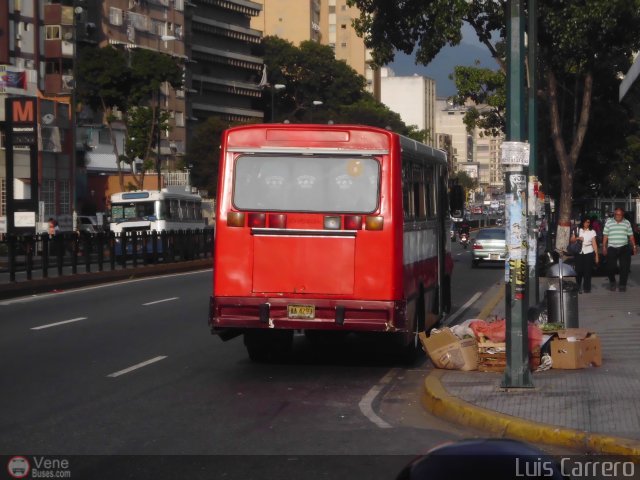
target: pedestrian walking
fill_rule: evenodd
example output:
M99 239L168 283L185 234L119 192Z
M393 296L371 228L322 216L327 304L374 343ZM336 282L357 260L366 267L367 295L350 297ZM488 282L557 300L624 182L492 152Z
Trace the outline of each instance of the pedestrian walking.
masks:
M637 247L630 222L624 218L624 210L621 208L616 208L614 214L614 219L606 223L603 232L603 246L602 255L607 257L607 272L609 280L609 290L615 291L616 287L616 280L615 275L616 267L619 267L619 282L618 289L621 293L626 291L626 286L630 268L631 259L631 255L636 253Z
M581 242L581 249L575 257L576 282L579 289L579 293L590 293L591 289L592 268L599 263L598 245L596 238L596 232L592 227L590 218L585 216L581 220L579 229L573 233L570 239L571 243L577 242Z

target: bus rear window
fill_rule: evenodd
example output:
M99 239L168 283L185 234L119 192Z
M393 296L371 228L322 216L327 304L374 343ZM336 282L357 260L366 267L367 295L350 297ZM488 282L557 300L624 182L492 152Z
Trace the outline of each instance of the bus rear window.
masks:
M327 212L347 212L370 213L376 210L378 204L380 167L379 162L373 158L359 157L306 156L300 155L282 156L247 155L238 157L235 164L234 179L233 204L237 209L244 210Z

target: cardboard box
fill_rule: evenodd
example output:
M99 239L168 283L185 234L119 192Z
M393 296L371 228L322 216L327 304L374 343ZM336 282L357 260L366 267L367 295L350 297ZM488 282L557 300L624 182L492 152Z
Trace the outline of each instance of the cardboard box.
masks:
M479 355L478 370L482 372L503 372L506 367L506 342L499 343L486 341L478 343L478 351ZM539 367L541 358L540 347L535 347L529 354L529 365L531 371L535 371Z
M579 369L591 366L602 366L602 361L601 344L600 339L595 333L585 329L573 328L564 330L558 331L556 336L551 341L551 348L552 368L557 369Z
M424 332L419 333L419 337L424 349L434 364L437 368L468 371L477 369L478 365L478 352L476 340L472 338L464 339L459 339L448 327L440 330L432 330L431 334L428 338Z

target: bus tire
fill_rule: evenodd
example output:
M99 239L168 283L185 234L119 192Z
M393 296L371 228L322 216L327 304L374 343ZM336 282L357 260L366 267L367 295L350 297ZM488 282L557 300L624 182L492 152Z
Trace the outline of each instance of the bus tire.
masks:
M293 330L276 330L271 329L267 330L249 330L244 333L244 343L251 361L258 363L262 363L277 360L281 360L289 354L292 348L293 340Z
M410 330L408 332L399 334L398 342L400 343L399 348L400 360L405 364L409 366L414 365L422 350L418 334L425 330L426 314L428 309L425 303L425 297L424 290L421 285L419 296L416 305Z

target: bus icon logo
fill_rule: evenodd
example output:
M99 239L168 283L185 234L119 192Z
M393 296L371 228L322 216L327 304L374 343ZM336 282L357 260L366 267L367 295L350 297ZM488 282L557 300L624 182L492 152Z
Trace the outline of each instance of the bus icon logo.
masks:
M30 470L30 466L28 461L25 457L19 456L15 456L10 459L8 463L7 468L9 475L13 478L21 479L27 477Z

